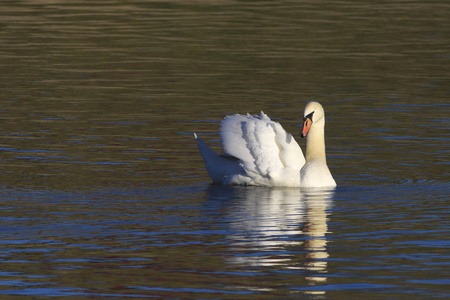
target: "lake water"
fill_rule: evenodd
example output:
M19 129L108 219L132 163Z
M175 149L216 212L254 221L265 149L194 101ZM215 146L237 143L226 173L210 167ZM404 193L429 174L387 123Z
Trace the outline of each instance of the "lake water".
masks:
M44 1L3 1L0 7L0 120L0 296L27 299L55 296L62 299L103 298L280 299L425 299L450 297L449 185L450 100L450 22L448 1L315 1L67 1L50 0ZM226 114L264 111L297 137L303 150L306 142L298 138L304 104L311 100L321 101L325 109L328 164L339 186L335 190L317 191L291 188L227 187L211 185L192 134L197 133L211 146L220 152L219 123Z

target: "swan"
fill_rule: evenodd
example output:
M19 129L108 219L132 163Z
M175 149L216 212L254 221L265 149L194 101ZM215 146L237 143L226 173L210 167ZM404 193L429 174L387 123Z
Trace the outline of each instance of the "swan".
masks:
M197 144L204 161L207 171L214 183L227 185L231 184L238 185L273 186L300 187L335 187L336 183L329 170L326 161L324 133L325 115L322 105L318 102L313 101L307 103L304 110L303 126L300 137L306 137L306 155L304 156L302 151L292 135L284 130L280 123L272 121L263 111L258 115L244 115L236 114L225 117L220 126L220 137L224 154L218 155L209 147L194 133Z

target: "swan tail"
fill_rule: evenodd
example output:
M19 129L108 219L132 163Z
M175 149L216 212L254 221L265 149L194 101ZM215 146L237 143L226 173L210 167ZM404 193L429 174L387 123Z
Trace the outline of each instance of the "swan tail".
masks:
M243 170L239 163L239 160L231 156L223 155L219 155L207 145L205 144L203 140L194 133L194 136L197 142L197 145L203 158L205 165L207 171L213 182L214 183L224 183L230 175L242 173Z
M219 157L210 147L205 144L203 140L199 137L198 137L196 133L194 133L194 136L197 142L197 145L203 158L205 162L217 159L217 157Z

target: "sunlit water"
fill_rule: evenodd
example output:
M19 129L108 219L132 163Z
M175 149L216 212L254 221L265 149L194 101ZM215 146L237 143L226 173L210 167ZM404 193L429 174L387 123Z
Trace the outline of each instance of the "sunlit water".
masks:
M422 3L418 1L366 4L359 1L286 2L182 1L109 1L54 1L5 1L1 4L0 61L2 68L0 76L0 165L0 293L2 297L121 298L268 299L304 298L311 299L421 299L450 297L448 198L450 194L448 164L449 124L449 4L445 1ZM309 100L319 100L325 107L328 164L339 186L332 191L211 186L191 133L196 132L219 152L218 127L225 114L264 111L298 138L303 106Z
M108 189L92 192L43 192L27 190L6 190L2 191L1 229L2 295L58 296L111 296L124 297L158 295L164 297L204 298L291 297L301 294L325 297L359 297L364 294L416 298L448 295L448 225L447 188L443 185L422 186L398 185L378 187L356 186L339 188L335 191L300 191L296 189L276 189L245 187L223 187L203 184L189 187L122 190Z

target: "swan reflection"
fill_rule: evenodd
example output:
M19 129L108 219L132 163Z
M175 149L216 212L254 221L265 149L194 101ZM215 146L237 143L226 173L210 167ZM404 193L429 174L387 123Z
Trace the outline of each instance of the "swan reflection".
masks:
M228 187L210 186L209 200L217 200L219 194L225 201L221 201L228 225L227 236L229 249L232 254L227 260L228 264L256 267L274 267L286 270L300 270L309 286L326 281L328 251L326 247L327 220L334 190L323 190L313 189L301 190L297 188Z
M330 204L330 200L334 193L330 191L317 191L311 190L305 192L303 194L306 205L306 212L305 216L306 220L303 231L306 237L306 240L304 246L307 253L304 265L305 269L314 272L311 276L305 278L311 282L321 282L326 281L327 278L319 275L326 273L328 253L326 247L327 243L326 234L328 232L327 219L327 208Z

